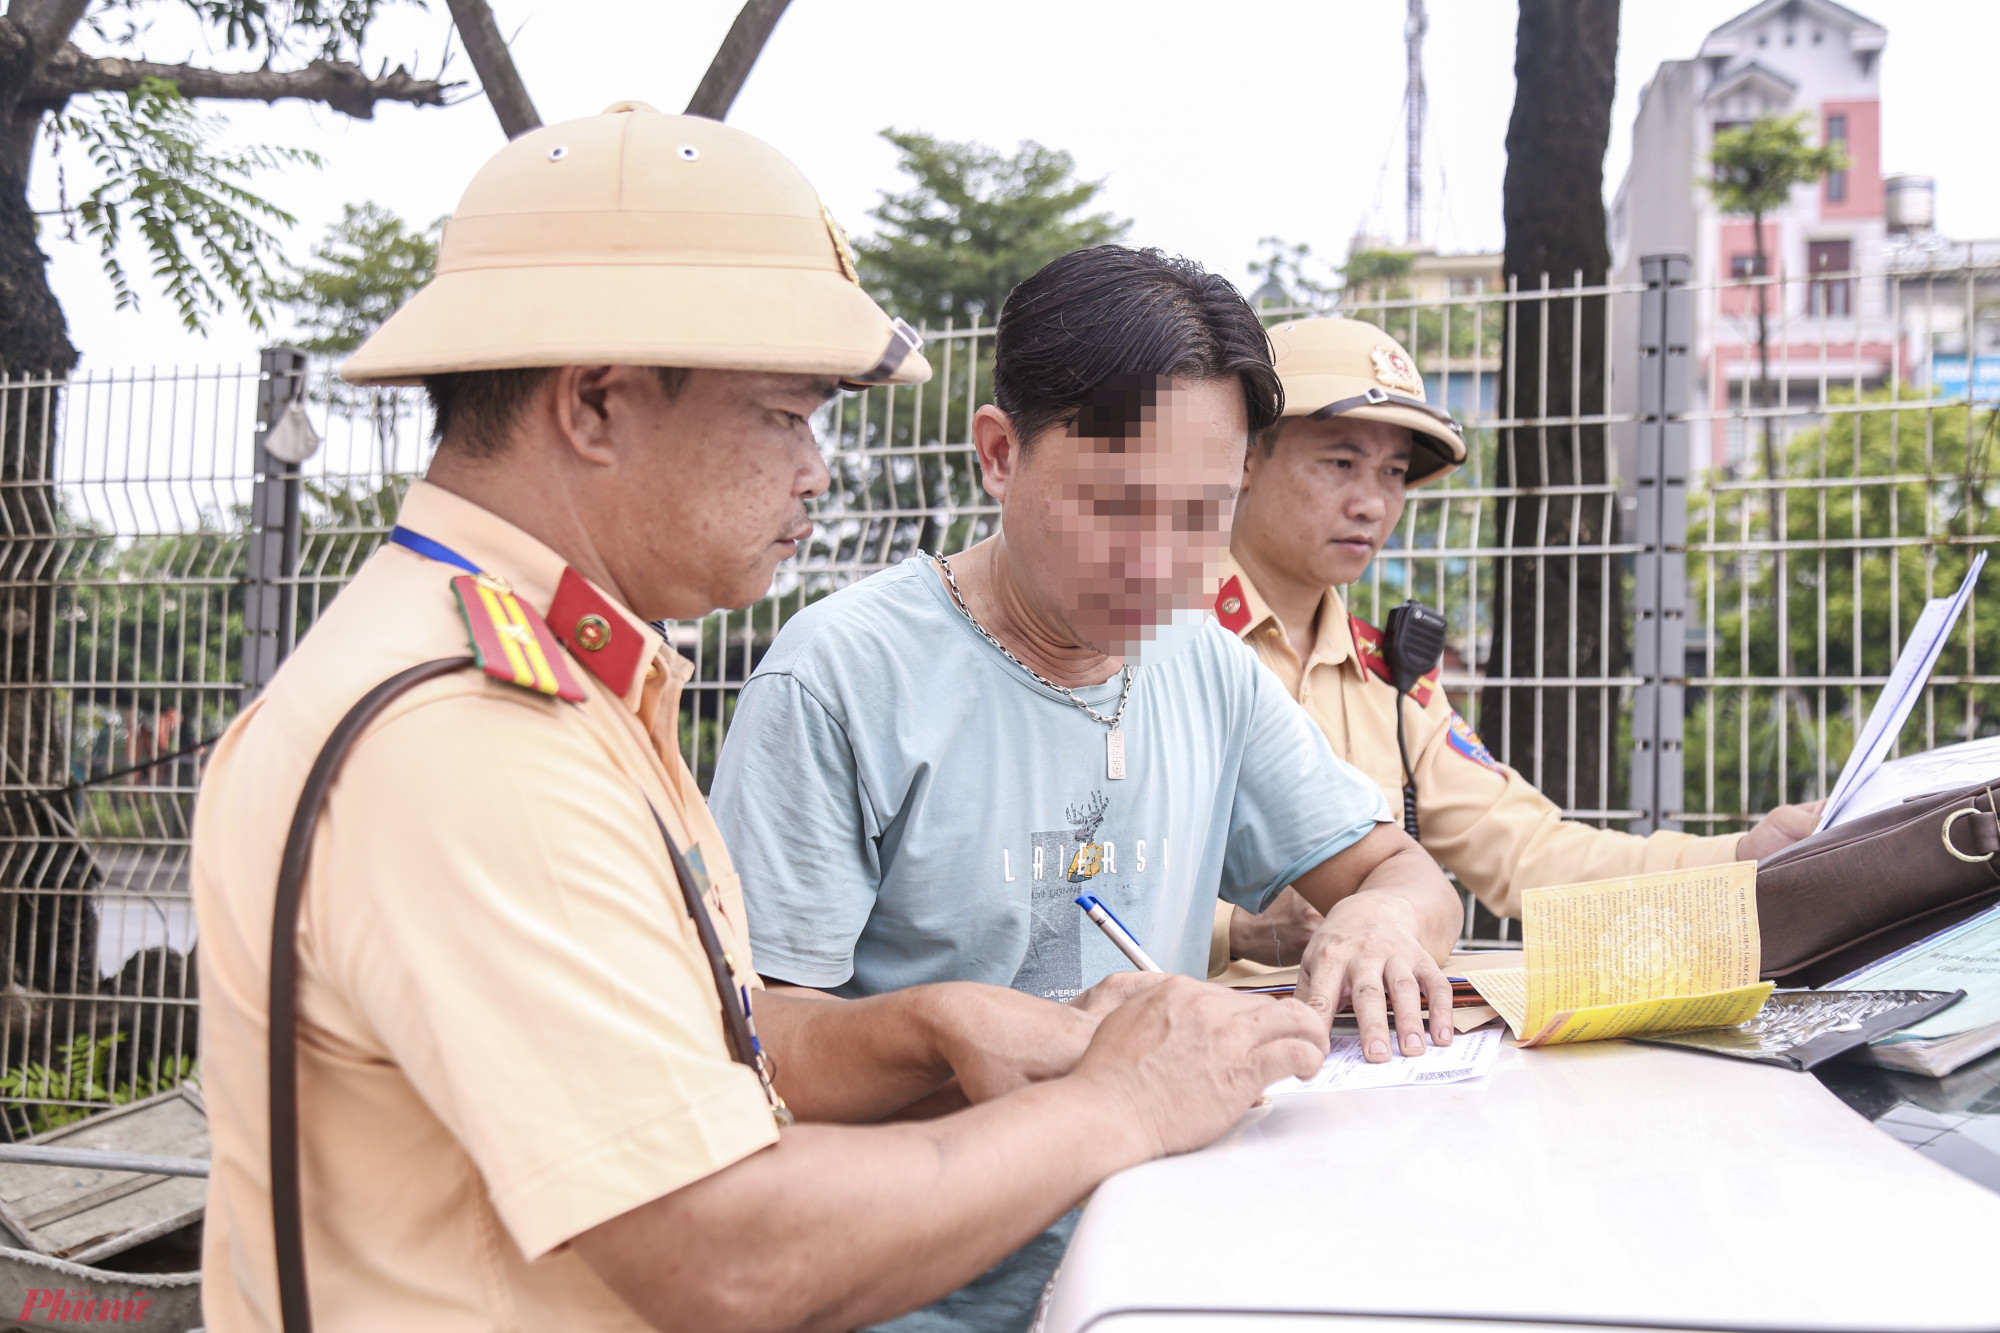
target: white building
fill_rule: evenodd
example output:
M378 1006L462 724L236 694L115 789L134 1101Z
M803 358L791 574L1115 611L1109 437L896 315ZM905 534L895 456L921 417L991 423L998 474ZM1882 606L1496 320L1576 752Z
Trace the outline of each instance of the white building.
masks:
M1871 389L1888 379L1897 357L1885 224L1885 185L1880 160L1880 64L1887 37L1886 27L1830 0L1765 0L1709 33L1693 59L1663 62L1640 95L1630 164L1608 221L1616 280L1638 281L1642 255L1681 252L1692 259L1697 401L1718 414L1733 406L1818 404L1822 384ZM1764 221L1768 273L1786 282L1766 289L1770 381L1760 394L1754 291L1741 282L1755 273L1755 240L1750 219L1721 215L1700 183L1715 133L1766 114L1802 113L1818 142L1842 144L1851 166L1816 185L1798 187L1786 208ZM1749 444L1740 419L1722 420L1694 441L1695 465L1740 466ZM1614 374L1614 408L1629 408L1636 395L1636 302L1625 302Z

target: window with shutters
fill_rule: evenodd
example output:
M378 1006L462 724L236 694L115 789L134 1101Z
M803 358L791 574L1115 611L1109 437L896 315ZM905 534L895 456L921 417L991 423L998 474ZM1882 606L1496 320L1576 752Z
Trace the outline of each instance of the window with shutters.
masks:
M1852 277L1825 277L1820 275L1847 275L1852 269L1852 243L1848 240L1808 241L1808 269L1814 276L1810 286L1809 309L1813 315L1846 316L1852 313Z

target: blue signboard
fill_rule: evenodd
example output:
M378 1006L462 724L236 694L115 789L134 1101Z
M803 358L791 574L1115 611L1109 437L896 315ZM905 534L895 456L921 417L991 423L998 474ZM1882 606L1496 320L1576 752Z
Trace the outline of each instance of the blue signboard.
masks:
M1934 354L1931 360L1931 380L1934 396L1941 398L1968 398L1967 357L1963 354ZM1974 359L1971 397L1979 401L1992 402L2000 399L2000 356L1979 356Z

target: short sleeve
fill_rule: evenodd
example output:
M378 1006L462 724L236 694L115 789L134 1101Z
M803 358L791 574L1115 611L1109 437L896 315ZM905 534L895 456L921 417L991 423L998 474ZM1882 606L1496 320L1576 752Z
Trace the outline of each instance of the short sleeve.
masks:
M742 691L718 760L711 806L739 873L754 956L763 975L795 984L823 988L841 986L853 976L855 946L875 906L881 869L850 738L821 702L789 672L754 675Z
M776 1141L776 1126L755 1075L728 1055L714 983L641 788L612 764L585 727L540 704L482 695L446 697L392 718L356 746L335 787L322 823L306 897L308 974L318 968L468 1155L516 1244L532 1260L590 1228L711 1174Z
M1336 757L1305 709L1288 696L1275 673L1262 667L1242 644L1231 645L1243 654L1250 679L1241 687L1251 696L1239 779L1232 808L1220 897L1260 913L1285 886L1362 838L1391 815L1381 792L1363 773Z

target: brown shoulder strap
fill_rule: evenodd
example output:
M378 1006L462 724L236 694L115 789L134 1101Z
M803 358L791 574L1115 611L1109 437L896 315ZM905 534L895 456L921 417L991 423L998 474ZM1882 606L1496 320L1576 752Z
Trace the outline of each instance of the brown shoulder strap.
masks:
M298 928L304 879L317 822L332 783L349 749L362 731L399 695L432 679L474 666L475 659L468 656L434 660L405 670L374 688L350 709L334 729L308 775L287 836L275 897L270 970L268 1047L271 1197L281 1318L284 1333L309 1333L312 1328L304 1253L297 1089ZM648 802L714 977L732 1057L767 1077L759 1063L754 1035L734 983L731 968L686 860Z
M311 1323L304 1258L297 1094L297 1043L298 960L296 942L304 879L315 829L328 791L349 749L362 730L396 697L429 680L473 666L474 658L467 656L430 661L405 670L372 689L337 724L309 772L287 836L275 895L268 1000L268 1051L271 1196L282 1327L286 1333L310 1333Z
M725 1034L733 1060L757 1069L757 1046L747 1013L736 990L731 960L722 948L711 917L685 857L674 842L658 812L648 801L648 808L666 846L687 910L694 923L721 1000Z

